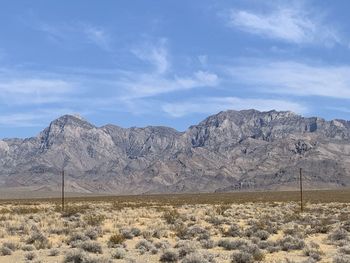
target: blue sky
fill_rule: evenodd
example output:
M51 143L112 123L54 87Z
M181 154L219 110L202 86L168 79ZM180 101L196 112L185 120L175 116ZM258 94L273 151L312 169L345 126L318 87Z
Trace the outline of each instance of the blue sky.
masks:
M350 25L348 18L349 2L344 0L326 1L225 1L203 0L181 1L162 0L148 1L125 0L117 1L68 0L54 1L41 0L31 1L3 1L0 11L0 138L34 136L44 128L54 119L64 114L79 114L98 126L111 123L124 127L154 125L167 125L182 131L211 114L227 109L290 110L305 116L319 116L329 119L338 118L349 119L350 107Z

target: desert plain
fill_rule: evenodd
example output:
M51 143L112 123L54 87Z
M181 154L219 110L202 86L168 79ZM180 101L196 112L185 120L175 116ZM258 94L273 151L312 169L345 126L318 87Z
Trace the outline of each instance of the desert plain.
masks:
M84 263L103 262L181 262L186 263L225 262L333 262L337 263L350 262L350 190L341 190L305 191L304 196L304 210L300 211L299 193L293 191L275 192L193 194L135 196L125 196L73 197L65 199L65 206L63 211L60 198L0 200L0 262L80 262Z

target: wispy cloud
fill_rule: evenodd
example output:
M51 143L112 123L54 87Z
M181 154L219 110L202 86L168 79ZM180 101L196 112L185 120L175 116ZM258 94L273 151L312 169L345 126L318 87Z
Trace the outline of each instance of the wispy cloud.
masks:
M179 75L171 71L171 59L170 53L167 47L167 39L161 38L156 41L144 43L137 48L131 49L131 53L144 62L152 65L153 67L147 71L143 70L142 72L134 71L125 72L119 76L119 78L115 84L123 90L122 99L129 102L134 99L147 98L163 94L193 89L203 87L213 87L218 85L220 81L219 76L215 73L207 71L198 70L188 74L189 75Z
M161 38L155 43L144 43L140 46L132 49L131 51L134 55L140 59L149 63L153 66L154 66L155 72L156 73L161 74L166 73L169 69L171 65L170 64L168 51L166 47L167 41L165 38Z
M128 78L123 80L117 81L118 86L124 89L124 93L123 97L127 99L144 98L177 91L182 91L202 87L212 87L216 86L219 82L219 77L214 73L202 71L198 71L187 77L183 76L179 77L180 76L163 77L156 74L144 74L140 75L133 73L128 74Z
M64 80L56 79L34 78L11 78L9 79L0 79L0 102L3 104L7 104L11 105L16 104L48 104L62 101L69 94L74 93L74 85Z
M111 40L110 36L106 31L106 30L100 27L98 27L90 25L86 25L82 27L83 31L84 31L87 38L89 40L94 44L98 46L102 49L106 50L110 50L111 48L111 44L110 46Z
M298 7L290 5L291 6L280 6L267 13L262 13L245 10L231 10L228 19L228 25L237 29L266 38L282 40L282 41L299 44L310 43L315 43L329 45L341 42L338 32L327 23L323 21L321 17L309 12L307 6L298 6Z
M55 74L39 71L36 72L23 70L13 69L4 70L0 69L0 106L1 110L0 117L0 127L44 127L55 118L61 115L70 113L79 112L84 113L85 107L84 102L79 102L83 99L77 94L81 95L84 89L81 83L75 82L66 75Z
M278 110L285 110L292 111L298 113L303 113L307 112L307 107L298 103L284 100L266 99L252 99L248 98L228 97L212 97L208 98L203 98L190 101L177 102L171 103L166 103L162 105L162 110L173 117L181 117L195 113L210 114L216 113L223 110L233 109L238 110L249 109L251 108L263 111L268 111L273 109Z
M0 126L11 127L34 127L42 125L41 120L43 116L36 113L13 113L9 114L4 114L0 115Z
M25 112L9 113L8 114L4 113L0 114L0 127L42 127L47 125L51 121L55 118L59 117L59 116L64 114L75 113L71 109L65 108L53 108L55 109L45 110L44 109L38 110L34 110Z
M87 23L81 22L75 22L67 23L56 25L48 24L42 22L38 24L37 29L45 33L48 39L58 44L64 44L68 43L72 46L78 45L82 43L89 43L94 45L106 51L111 51L111 37L105 28Z
M334 66L319 64L309 64L290 61L278 62L266 60L252 61L247 64L229 67L228 71L232 81L238 83L252 86L258 91L266 93L281 94L289 94L299 96L320 96L336 98L350 98L350 66Z

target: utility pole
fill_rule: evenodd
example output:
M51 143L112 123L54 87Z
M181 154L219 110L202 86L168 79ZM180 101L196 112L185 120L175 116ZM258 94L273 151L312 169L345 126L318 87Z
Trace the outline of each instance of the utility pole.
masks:
M64 170L62 170L62 213L64 210Z
M300 207L302 213L303 211L303 192L302 177L302 168L300 168Z

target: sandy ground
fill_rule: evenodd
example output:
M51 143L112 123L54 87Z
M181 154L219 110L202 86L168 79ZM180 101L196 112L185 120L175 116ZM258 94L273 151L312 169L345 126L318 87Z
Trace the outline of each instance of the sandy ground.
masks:
M192 204L178 205L135 202L121 203L102 201L90 202L82 201L73 203L62 213L59 206L50 202L6 203L0 204L0 262L161 262L231 262L349 262L350 245L350 206L346 203L323 203L307 204L305 212L298 212L298 204L293 202L267 202L220 204ZM241 261L234 261L234 258L241 258ZM75 252L75 261L71 256ZM337 261L340 257L346 261Z

